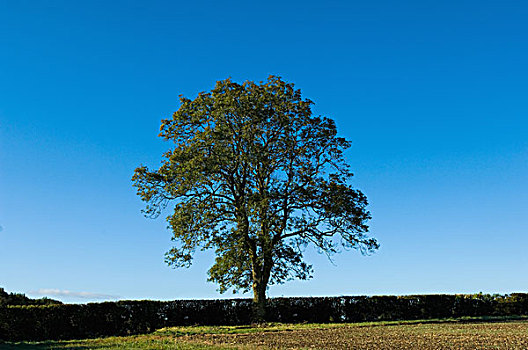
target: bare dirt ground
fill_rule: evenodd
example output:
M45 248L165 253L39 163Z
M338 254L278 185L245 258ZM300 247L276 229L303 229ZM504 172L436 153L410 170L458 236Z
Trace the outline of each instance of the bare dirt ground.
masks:
M325 328L299 329L290 329L242 334L199 334L183 336L181 340L207 345L217 345L238 348L264 349L427 349L528 349L528 321L510 321L508 322L445 323L360 326L354 325Z

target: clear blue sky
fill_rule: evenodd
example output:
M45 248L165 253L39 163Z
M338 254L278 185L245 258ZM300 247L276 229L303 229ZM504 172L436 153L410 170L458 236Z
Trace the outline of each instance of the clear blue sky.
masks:
M120 299L218 298L217 286L206 282L206 272L213 260L213 254L199 254L190 270L172 270L162 260L171 243L164 219L146 220L140 212L143 206L130 182L133 171L140 163L156 167L168 145L157 138L160 121L178 108L178 94L194 97L198 92L211 89L217 80L232 77L235 81L264 80L270 74L279 75L302 89L304 96L316 102L315 111L335 119L341 134L354 142L347 156L356 175L354 184L368 195L372 214L371 231L381 244L380 251L367 258L352 250L336 257L334 264L310 249L306 259L315 265L314 279L269 288L270 296L500 292L528 292L528 38L528 3L524 1L219 1L0 1L0 285L7 290L77 302Z

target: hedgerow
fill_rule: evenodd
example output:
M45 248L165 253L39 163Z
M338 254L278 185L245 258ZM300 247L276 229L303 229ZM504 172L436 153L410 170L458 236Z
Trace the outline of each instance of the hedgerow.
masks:
M127 335L145 333L164 327L194 325L236 325L249 324L251 320L252 299L223 299L217 300L135 301L125 301L83 304L67 304L36 306L8 306L0 307L0 341L75 339ZM270 298L267 304L267 321L272 322L296 323L301 322L323 323L332 322L355 322L389 320L405 320L473 316L499 316L528 315L528 294L517 293L506 295L475 294L471 295L423 295L401 296L354 296L332 297Z

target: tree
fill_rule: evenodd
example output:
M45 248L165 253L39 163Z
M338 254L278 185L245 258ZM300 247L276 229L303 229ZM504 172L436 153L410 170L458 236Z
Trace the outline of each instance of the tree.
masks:
M38 299L33 299L29 298L25 295L20 293L7 293L4 288L0 288L0 307L6 307L12 305L53 305L62 304L62 302L45 297Z
M246 292L252 289L254 297L254 320L264 321L267 286L295 278L304 279L311 277L312 267L303 261L303 252L310 243L329 256L345 248L358 248L364 253L378 249L377 241L367 236L369 215L366 196L348 183L352 175L343 157L343 152L351 144L337 135L336 125L332 119L312 115L312 101L301 98L301 92L279 78L271 75L266 82L255 83L250 81L239 84L230 80L219 81L211 92L202 92L193 100L180 96L181 106L170 119L162 120L159 136L174 143L174 147L163 155L164 161L159 169L152 171L144 166L137 167L132 179L139 195L147 204L144 214L156 218L169 203L174 203L174 212L167 218L176 244L166 255L167 264L177 267L189 267L196 250L215 249L216 261L208 272L208 280L218 283L222 293L229 289Z

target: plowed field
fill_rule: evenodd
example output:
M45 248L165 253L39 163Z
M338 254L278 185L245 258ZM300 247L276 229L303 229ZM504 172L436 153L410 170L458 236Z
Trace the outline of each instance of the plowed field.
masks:
M183 336L182 340L211 345L237 346L262 349L425 349L528 349L528 322L524 321L514 322L476 323L448 323L393 325L359 326L343 326L332 328L288 329L241 334L200 334Z

